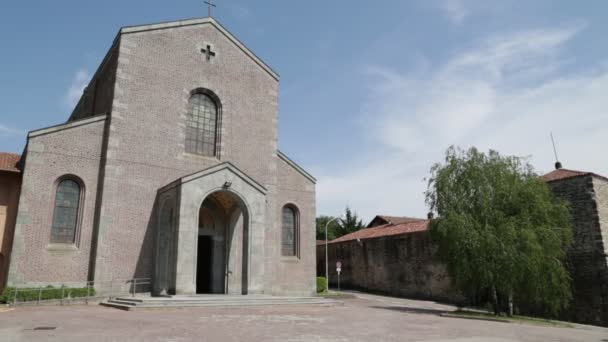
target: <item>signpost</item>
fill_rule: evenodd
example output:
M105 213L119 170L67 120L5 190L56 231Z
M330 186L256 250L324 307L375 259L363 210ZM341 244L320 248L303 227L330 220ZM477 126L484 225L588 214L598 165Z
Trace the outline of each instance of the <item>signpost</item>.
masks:
M340 291L340 276L342 264L341 261L337 261L336 264L336 269L338 276L338 291Z

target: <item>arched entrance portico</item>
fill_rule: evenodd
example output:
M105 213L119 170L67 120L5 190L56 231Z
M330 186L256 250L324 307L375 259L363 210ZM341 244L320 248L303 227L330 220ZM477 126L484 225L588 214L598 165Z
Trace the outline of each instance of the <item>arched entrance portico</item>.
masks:
M196 268L196 293L202 294L207 293L219 294L230 293L247 293L248 251L248 215L246 206L236 194L228 190L221 190L212 193L205 198L199 209Z
M266 189L227 161L194 174L181 178L159 190L158 196L159 210L156 257L155 261L154 290L155 294L184 294L207 293L250 294L262 293L264 286L264 245L265 241Z

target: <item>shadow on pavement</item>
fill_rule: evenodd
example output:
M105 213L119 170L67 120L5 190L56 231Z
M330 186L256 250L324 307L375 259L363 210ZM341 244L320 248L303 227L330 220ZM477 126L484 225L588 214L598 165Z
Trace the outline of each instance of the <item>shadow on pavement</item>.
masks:
M439 315L451 312L450 310L434 309L423 308L419 308L403 306L370 306L370 308L377 309L382 309L389 310L406 313L422 314Z

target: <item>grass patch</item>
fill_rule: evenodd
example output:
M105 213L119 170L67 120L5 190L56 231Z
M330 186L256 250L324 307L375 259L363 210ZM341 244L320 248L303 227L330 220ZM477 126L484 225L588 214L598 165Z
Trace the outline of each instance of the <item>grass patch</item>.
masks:
M316 280L316 292L319 293L327 292L328 291L328 287L327 280L325 277L317 277Z
M95 289L91 288L87 289L86 287L82 288L55 288L51 286L43 288L18 288L16 298L18 302L29 302L41 300L63 299L76 298L81 298L95 295ZM15 298L15 288L11 287L6 287L0 296L0 303L12 303Z
M514 315L513 317L503 316L497 316L490 313L476 312L461 310L447 313L442 316L449 317L475 319L497 321L508 323L525 324L556 327L574 328L574 325L566 322L550 320L548 319Z

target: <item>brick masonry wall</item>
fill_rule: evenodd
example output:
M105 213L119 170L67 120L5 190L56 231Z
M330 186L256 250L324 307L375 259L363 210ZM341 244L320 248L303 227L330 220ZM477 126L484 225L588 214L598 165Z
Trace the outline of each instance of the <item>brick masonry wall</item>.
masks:
M11 268L10 281L21 286L62 282L84 282L91 273L96 281L153 277L156 228L154 205L158 189L182 177L228 160L266 188L265 255L264 260L266 292L310 294L314 289L314 250L315 194L314 183L277 155L278 80L248 55L212 23L163 29L121 33L96 74L70 120L88 117L92 113L109 112L107 120L65 129L52 129L50 133L36 136L29 141L14 251L16 256ZM54 198L54 183L60 175L76 174L87 185L78 248L57 250L48 248ZM185 153L185 125L190 94L199 87L207 89L219 96L221 109L220 152L218 157L206 157ZM280 212L285 203L296 203L300 212L300 259L286 260L280 257ZM216 56L208 62L200 49L211 44ZM98 229L96 253L91 253L94 228ZM94 270L89 268L89 255L93 255ZM97 185L104 186L97 192Z
M573 280L574 296L571 306L562 316L567 319L578 322L602 325L608 325L608 287L608 269L606 261L606 225L608 218L608 189L607 182L590 176L581 176L548 183L556 195L567 200L570 204L573 223L573 244L568 253L568 265Z
M269 271L276 268L271 259L279 250L280 243L277 220L281 202L292 199L313 202L303 204L303 227L314 233L314 192L304 199L295 195L278 200L277 195L283 191L277 185L277 162L278 81L248 56L213 25L206 24L123 34L120 40L117 72L105 170L95 274L96 279L151 277L153 268L154 235L153 205L158 189L179 178L228 160L267 188L267 242ZM185 125L190 94L198 88L210 89L221 101L221 138L219 158L199 156L185 153ZM299 180L284 183L295 193L306 190ZM211 44L216 56L208 62L200 49ZM310 279L305 287L310 285L314 277L314 259L309 264ZM290 284L280 284L285 288L289 288L304 276L293 276ZM266 274L267 282L275 280L272 272Z
M106 56L100 65L98 70L92 78L75 108L69 120L76 120L104 113L108 113L111 111L118 58L118 49L116 43L108 52Z
M92 122L75 127L63 128L29 138L27 148L19 206L8 283L22 286L63 282L83 282L87 280L98 175L105 119L100 117ZM63 175L75 175L83 181L85 190L82 206L79 238L75 246L50 246L51 228L57 182Z
M315 265L316 261L315 240L316 229L315 222L316 213L315 208L315 184L301 174L281 158L278 158L278 185L276 191L276 204L268 205L272 210L270 224L272 224L271 236L266 232L267 283L272 285L272 292L276 294L283 294L288 293L293 294L310 295L315 292ZM296 206L299 212L299 258L281 256L281 227L282 207L288 203Z
M351 241L329 244L329 279L331 285L336 286L337 282L336 261L342 261L341 286L406 297L427 299L450 302L458 302L463 299L453 288L444 266L436 259L435 254L436 250L426 232L417 232L408 234L361 240L361 242ZM318 260L317 267L317 274L323 276L325 272L325 245L317 245Z
M18 205L21 182L21 173L0 171L0 292L4 288L7 279L11 252Z

